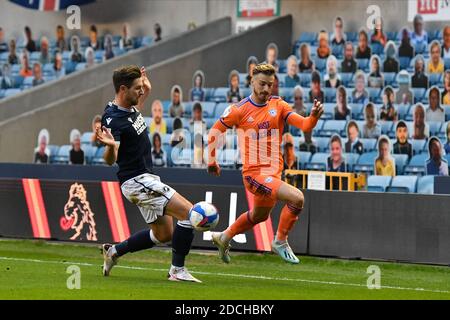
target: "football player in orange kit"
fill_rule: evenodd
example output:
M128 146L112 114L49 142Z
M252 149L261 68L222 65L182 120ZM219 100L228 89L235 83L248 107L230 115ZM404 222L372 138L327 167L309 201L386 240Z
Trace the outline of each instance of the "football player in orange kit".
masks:
M227 229L223 232L212 232L213 243L219 248L219 256L225 263L229 263L230 240L236 235L249 230L257 224L266 220L279 199L287 203L282 210L280 220L275 239L272 243L272 250L281 256L283 260L295 264L299 263L299 259L295 256L287 241L288 232L292 229L302 210L304 202L303 192L280 179L283 168L283 160L280 148L282 135L285 122L300 129L306 133L311 131L324 111L323 106L320 102L314 101L310 116L306 118L295 113L289 105L279 97L271 96L275 72L274 67L268 64L259 64L254 68L252 82L253 91L251 95L238 103L230 106L226 109L221 117L214 125L208 135L208 172L216 176L220 176L220 168L215 159L219 138L227 129L236 128L243 165L242 173L245 188L254 195L254 203L253 210L244 213Z

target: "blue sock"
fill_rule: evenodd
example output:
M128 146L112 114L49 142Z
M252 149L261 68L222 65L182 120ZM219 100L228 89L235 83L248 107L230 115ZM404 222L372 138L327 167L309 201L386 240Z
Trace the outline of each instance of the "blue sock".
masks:
M150 248L156 244L151 240L150 234L150 230L146 229L138 232L129 237L128 239L114 246L116 250L119 257L129 252L134 252Z
M177 223L175 230L173 234L172 243L172 265L176 267L183 267L185 263L185 258L189 253L194 236L194 233L192 227L185 227Z

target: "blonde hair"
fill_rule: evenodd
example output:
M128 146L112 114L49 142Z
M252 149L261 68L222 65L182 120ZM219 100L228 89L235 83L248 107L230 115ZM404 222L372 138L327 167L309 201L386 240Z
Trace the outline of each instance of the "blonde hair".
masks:
M271 76L275 74L276 72L275 68L271 65L266 63L263 63L256 65L254 69L253 70L253 76L254 76L261 73L265 75Z

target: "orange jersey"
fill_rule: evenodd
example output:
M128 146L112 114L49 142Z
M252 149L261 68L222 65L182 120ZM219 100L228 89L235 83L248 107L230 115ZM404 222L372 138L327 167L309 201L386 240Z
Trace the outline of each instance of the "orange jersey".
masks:
M312 129L317 121L315 118L304 118L293 112L291 106L279 97L275 96L271 96L265 104L259 105L252 101L250 97L245 98L237 104L229 106L213 127L211 131L217 129L222 132L235 127L237 132L239 148L243 165L243 175L257 175L280 176L283 169L283 159L281 151L281 144L285 121L305 131ZM292 118L297 121L289 121Z

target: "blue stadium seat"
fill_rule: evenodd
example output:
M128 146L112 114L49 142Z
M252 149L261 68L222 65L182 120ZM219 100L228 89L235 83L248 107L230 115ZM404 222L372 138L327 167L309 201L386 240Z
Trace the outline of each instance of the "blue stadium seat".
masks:
M81 63L77 63L76 68L75 66L75 71L81 71L86 69L86 63L82 62Z
M427 53L428 52L427 49L427 44L425 43L418 43L414 46L415 52L416 55L421 54Z
M318 152L327 153L329 150L329 146L330 138L328 137L314 137L313 140L316 144L318 151Z
M321 118L324 120L330 120L334 119L334 115L335 111L334 109L336 105L335 103L329 103L327 102L323 104L324 109L324 113Z
M201 102L203 111L203 116L206 118L210 118L214 117L214 113L216 105L216 103L214 102Z
M89 144L86 144L82 146L84 153L86 164L91 164L92 161L95 156L97 151L97 147Z
M226 102L227 100L227 93L229 89L230 88L224 87L220 87L215 89L212 98L212 100L216 102Z
M282 88L280 87L285 87L285 79L287 75L288 74L284 73L278 72L277 74L279 87Z
M145 36L142 38L141 45L142 46L148 46L152 45L153 41L153 37L149 36Z
M351 109L352 119L357 120L364 120L364 106L365 105L361 104L351 103L353 104L349 104L349 108Z
M426 144L426 140L425 139L421 140L416 139L412 139L411 142L413 150L413 155L422 153Z
M49 159L50 163L53 163L53 159L57 156L59 148L61 148L57 145L48 145L47 148L49 149L50 153L50 157Z
M392 156L395 160L396 170L397 175L399 175L404 173L404 169L408 161L408 155L404 154L392 154Z
M406 115L407 115L410 108L410 105L400 104L396 104L395 107L397 111L399 119L400 120L404 120ZM394 128L393 128L394 130L396 129Z
M225 102L221 102L223 103L218 103L215 108L214 114L214 118L219 119L222 115L224 111L229 105L229 103Z
M415 193L416 191L417 180L418 180L417 176L395 176L392 180L391 185L387 189L388 192L394 192L411 193Z
M384 50L383 46L379 43L373 43L371 44L370 45L372 54L379 55L379 56L383 54Z
M356 59L358 67L358 69L363 71L365 72L369 72L369 59Z
M365 89L368 91L369 95L369 100L375 103L380 96L381 90L380 88L373 88L369 87Z
M395 79L397 74L394 72L387 72L383 73L386 87L387 86L394 86Z
M315 58L314 61L316 69L317 70L320 72L324 72L326 69L326 63L327 59Z
M322 130L319 131L320 136L330 137L334 134L340 134L340 135L344 132L346 125L346 121L344 120L329 120L324 123Z
M411 88L414 94L414 97L415 103L421 102L426 92L426 89L422 88Z
M392 177L388 176L382 176L372 175L368 177L368 184L367 182L368 187L367 191L372 192L385 192L390 183L391 183Z
M246 83L246 81L247 73L239 73L239 85L240 87L244 87Z
M282 73L286 73L287 69L286 71L287 63L286 65L287 61L288 60L282 59L278 59L277 61L279 68L279 72Z
M443 83L443 74L435 73L431 73L433 74L428 74L429 79L429 83L430 87L433 86L438 85L442 83Z
M434 176L426 175L428 176L425 176L419 177L417 185L417 193L422 194L434 194Z
M323 88L324 93L325 97L325 102L332 103L336 103L336 88Z
M393 121L380 121L381 129L381 133L386 135L390 132L392 131L393 125Z
M317 33L315 32L302 32L298 40L301 43L305 42L310 44L310 45L314 43L316 41L317 37Z
M65 164L69 163L69 154L72 147L71 145L64 145L60 147L57 154L53 159L53 163L61 164Z
M21 93L21 89L8 89L4 91L4 96L5 98L13 96L18 94Z
M302 169L306 167L306 164L310 161L312 154L311 152L307 152L297 151L295 152L298 162L298 169Z
M8 60L9 52L3 52L1 53L0 54L0 63L1 65L5 64Z
M172 151L172 161L174 166L181 167L190 167L191 164L193 159L193 152L191 149L187 149L173 148Z
M327 159L330 155L327 153L315 153L310 160L310 162L306 164L306 169L309 170L313 170L326 171L327 165Z
M314 129L313 130L313 135L314 137L318 136L323 127L323 126L325 122L323 119L319 119Z
M23 82L22 87L23 90L31 88L33 85L33 83L34 77L26 77Z
M304 73L299 73L300 81L301 86L305 88L305 87L308 88L310 87L311 79L311 73L307 72L302 72Z
M54 69L54 65L51 63L49 63L44 65L42 70L43 74L44 77L53 76L55 73Z
M342 45L331 45L332 53L337 59L341 59L343 56L343 50L344 46Z
M441 122L432 121L428 121L427 123L429 126L430 134L431 136L436 135L438 135L441 131L441 127L445 127L446 129L446 125L445 125Z
M375 160L378 155L377 152L371 152L367 153L364 153L360 156L356 165L354 165L353 170L355 172L361 172L372 173L374 172L374 168Z
M409 57L399 57L399 66L400 70L407 70L410 64L411 60Z
M377 139L372 138L370 139L359 139L362 144L363 144L364 152L367 152L376 151L377 147L376 148L377 140Z
M342 84L346 87L350 86L349 85L353 80L353 73L340 73Z
M84 144L89 144L90 146L91 142L91 138L93 134L93 132L84 132L81 137L81 142L84 146Z
M96 152L92 160L91 159L91 164L94 165L105 165L105 162L103 158L104 151L104 147L99 147Z
M30 65L33 65L34 63L39 61L41 55L40 51L36 51L34 52L33 52L29 55Z
M425 172L425 165L426 161L428 158L428 154L426 153L422 153L420 154L414 155L411 159L408 165L405 167L404 172L406 174L422 174L422 176Z
M445 60L444 58L445 70L450 69L450 58L446 58Z
M355 153L345 153L344 155L346 164L347 166L347 170L348 172L352 172L353 170L353 166L357 163L360 156L359 154Z
M285 100L289 102L289 101L293 101L293 88L289 88L283 87L285 88L279 88L279 96L283 97L284 99Z

